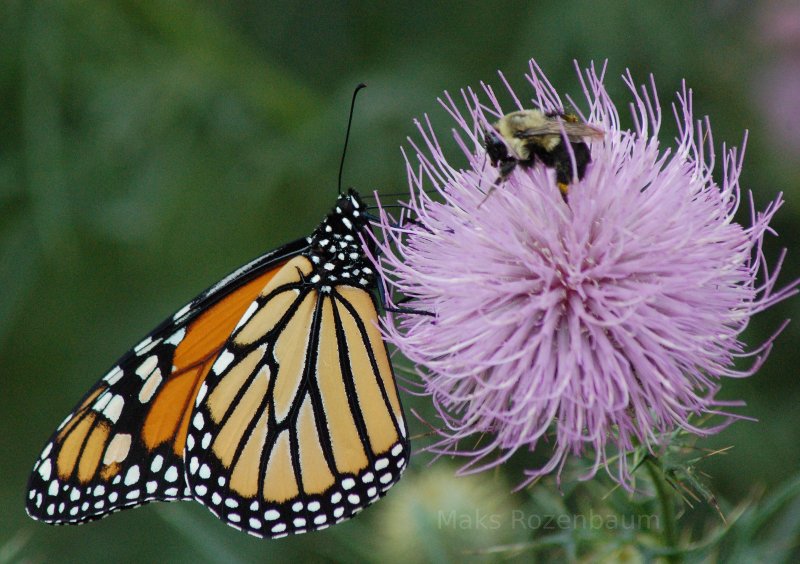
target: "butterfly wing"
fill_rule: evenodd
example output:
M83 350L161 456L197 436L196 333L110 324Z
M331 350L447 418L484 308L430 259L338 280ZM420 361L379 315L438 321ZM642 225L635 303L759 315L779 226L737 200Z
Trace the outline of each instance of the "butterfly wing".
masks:
M183 455L189 421L196 394L218 353L248 306L285 262L302 251L309 243L305 238L262 256L241 268L201 294L163 323L131 350L93 387L61 424L47 443L35 465L29 480L26 507L30 517L54 524L83 522L100 518L116 510L158 500L166 501L191 498L184 476Z
M407 430L387 352L376 325L377 313L373 295L362 287L346 285L327 287L319 284L311 260L299 255L282 267L254 301L217 358L199 392L187 437L186 461L188 482L195 497L226 523L257 536L277 537L319 529L349 518L382 496L399 478L409 457Z

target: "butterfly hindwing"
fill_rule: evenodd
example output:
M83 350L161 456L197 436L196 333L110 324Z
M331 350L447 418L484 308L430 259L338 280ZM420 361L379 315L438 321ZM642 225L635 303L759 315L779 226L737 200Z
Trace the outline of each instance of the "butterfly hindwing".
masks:
M226 523L258 536L278 537L322 528L351 517L383 495L399 478L410 456L407 430L387 352L377 327L377 313L371 289L372 279L360 277L367 266L350 258L347 269L326 268L325 244L313 254L295 257L280 270L251 305L219 355L196 399L197 405L188 431L186 455L187 478L195 497ZM328 247L342 241L345 236L332 230Z
M301 240L255 260L203 293L163 323L124 356L87 394L61 424L45 446L30 475L26 505L29 516L54 524L83 522L100 518L116 510L158 500L190 499L185 479L183 455L189 419L196 394L217 354L245 309L281 264L308 242Z

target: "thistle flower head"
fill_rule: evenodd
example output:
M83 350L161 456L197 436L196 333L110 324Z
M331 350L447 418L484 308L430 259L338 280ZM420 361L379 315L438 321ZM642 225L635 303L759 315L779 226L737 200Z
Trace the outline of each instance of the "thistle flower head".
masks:
M633 130L622 129L618 112L603 86L603 71L579 72L588 110L580 119L605 131L602 139L587 140L592 158L581 181L574 177L565 200L557 187L553 170L543 166L517 167L486 196L500 174L486 156L483 132L505 113L535 106L546 112L565 110L562 101L534 61L530 66L531 101L522 102L504 81L514 107L503 107L491 87L461 92L466 112L447 93L441 103L456 122L455 139L464 154L448 160L429 121L419 125L422 143L412 142L414 157L407 159L411 201L400 219L381 211L382 249L379 265L392 294L404 296L406 311L386 319L385 337L416 365L423 391L430 395L441 418L440 436L431 451L470 457L462 472L478 471L501 463L521 449L540 449L548 454L547 463L526 471L528 481L560 468L571 455L592 459L590 477L603 465L625 486L632 480L624 454L642 444L654 452L670 432L680 428L701 435L713 433L733 418L717 395L723 378L750 376L767 356L773 339L750 351L739 338L753 315L796 292L796 282L781 290L774 289L781 261L770 269L760 249L771 219L782 203L780 195L760 213L751 208L747 226L733 219L741 200L739 181L743 151L723 148L719 182L712 179L715 157L709 120L694 121L690 89L682 88L673 107L679 132L674 148L662 148L658 138L662 115L654 83L638 89L629 74L622 78L632 94ZM711 428L692 425L698 415L721 414L721 424ZM737 372L734 359L752 355L750 367ZM486 435L477 447L462 440L477 433Z

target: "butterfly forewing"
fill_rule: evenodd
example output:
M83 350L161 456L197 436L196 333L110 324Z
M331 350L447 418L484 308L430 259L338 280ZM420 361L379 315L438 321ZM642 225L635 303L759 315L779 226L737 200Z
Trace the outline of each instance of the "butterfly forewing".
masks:
M198 390L223 344L258 292L301 245L296 242L252 262L199 296L167 320L125 355L88 393L57 429L44 448L29 479L26 508L30 516L51 523L78 523L100 518L115 510L157 500L166 501L191 498L185 479L183 456L189 419Z

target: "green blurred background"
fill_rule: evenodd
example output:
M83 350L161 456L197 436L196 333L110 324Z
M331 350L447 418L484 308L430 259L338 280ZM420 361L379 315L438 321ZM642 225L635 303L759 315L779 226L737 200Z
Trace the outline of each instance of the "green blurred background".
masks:
M0 393L0 560L83 562L315 560L464 559L462 551L527 540L532 533L511 529L456 531L437 528L437 511L506 511L529 504L531 492L510 493L524 463L472 479L453 479L453 463L420 454L388 497L356 519L323 532L277 541L259 541L224 526L202 507L193 503L156 504L81 527L53 528L27 519L23 506L27 475L46 438L88 387L130 346L195 294L250 258L311 231L332 204L350 94L360 80L370 85L359 100L345 175L346 184L391 194L405 190L405 167L399 148L414 131L411 119L429 112L445 138L450 123L435 97L484 80L497 84L496 70L504 71L521 93L528 59L534 56L559 90L581 100L572 63L609 60L607 85L623 115L630 99L618 77L628 67L640 83L653 72L665 107L684 78L694 90L696 114L710 114L717 143L740 144L744 129L751 130L743 179L761 208L781 191L788 200L773 224L782 237L768 242L767 253L773 261L782 245L791 249L781 280L800 277L800 10L789 2L608 2L520 2L428 3L205 1L2 1L0 8L0 351L3 389ZM794 322L782 335L765 367L752 379L725 382L723 397L748 401L742 412L759 420L736 424L703 446L735 448L701 465L721 502L740 502L758 487L769 493L797 473L800 456L800 389L797 383L800 325ZM755 319L745 337L750 344L762 342L785 317L799 318L796 298ZM708 517L702 504L682 517L688 524ZM427 412L426 401L404 395L405 405ZM674 128L669 123L662 140L669 146ZM427 430L412 420L414 434Z

